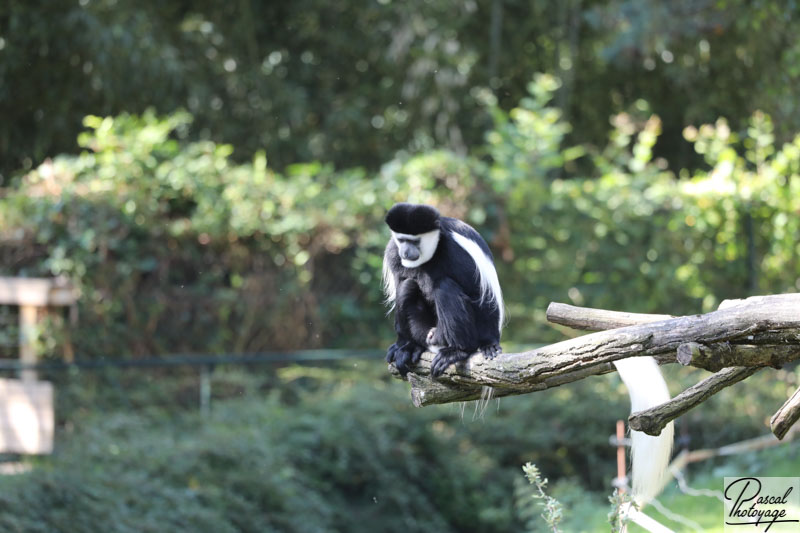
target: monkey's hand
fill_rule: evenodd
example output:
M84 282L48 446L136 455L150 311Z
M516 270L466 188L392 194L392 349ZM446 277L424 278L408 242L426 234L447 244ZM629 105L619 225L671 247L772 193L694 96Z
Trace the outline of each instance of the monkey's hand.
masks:
M502 349L499 344L490 344L492 345L487 345L479 348L479 351L483 354L486 359L492 359L496 356L502 353Z
M471 354L465 351L452 347L445 347L440 350L433 360L431 366L431 377L437 377L443 374L446 369L452 364L468 359Z
M410 368L418 363L424 350L424 348L411 341L401 341L399 340L390 346L387 351L386 361L390 363L394 363L401 375L404 376L409 372Z

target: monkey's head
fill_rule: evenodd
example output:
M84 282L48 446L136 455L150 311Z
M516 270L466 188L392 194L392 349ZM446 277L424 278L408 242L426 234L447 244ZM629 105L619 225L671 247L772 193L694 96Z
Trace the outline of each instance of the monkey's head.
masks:
M433 207L419 204L397 203L387 213L385 220L392 232L392 238L397 246L402 265L407 268L417 267L431 259L435 252L438 244L440 233L440 213Z

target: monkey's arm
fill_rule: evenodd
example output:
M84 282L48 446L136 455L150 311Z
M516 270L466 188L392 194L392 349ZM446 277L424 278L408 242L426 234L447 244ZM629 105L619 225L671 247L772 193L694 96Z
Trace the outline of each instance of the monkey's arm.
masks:
M427 303L419 286L414 280L406 279L398 279L395 306L395 328L398 339L387 351L387 362L394 362L399 371L404 374L408 372L409 367L417 364L426 347L426 337L428 333L436 324L436 319L431 306Z
M425 299L422 289L415 280L405 279L399 283L396 302L397 310L395 317L395 327L398 337L405 337L424 347L427 343L426 338L429 332L436 324L436 317L433 309Z

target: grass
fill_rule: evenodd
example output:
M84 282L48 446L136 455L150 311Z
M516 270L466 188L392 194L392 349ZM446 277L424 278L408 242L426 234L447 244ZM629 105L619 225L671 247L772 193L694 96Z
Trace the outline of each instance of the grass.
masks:
M690 493L682 491L674 479L654 504L643 508L645 514L678 533L688 532L723 533L723 502L715 496L722 497L724 478L738 476L769 477L800 477L800 440L771 448L691 465L682 472ZM547 492L563 505L563 517L558 530L567 533L587 533L610 530L606 517L611 508L602 495L583 491L569 482L558 481ZM544 509L537 509L537 513L529 518L527 525L529 531L550 531L540 514ZM628 533L646 533L646 529L629 522ZM795 511L800 515L800 508Z
M709 464L696 464L689 467L684 473L688 485L695 490L715 491L721 498L725 477L743 476L764 477L800 477L800 441L795 441L776 447L725 458ZM677 532L690 532L699 531L711 533L721 533L723 529L723 504L718 498L706 496L685 494L679 488L674 480L659 498L659 502L670 512L685 518L694 523L695 527L664 514L652 506L645 507L644 512L649 516ZM629 528L630 533L644 532L646 530L632 523Z
M385 367L354 361L347 365L278 367L272 372L217 369L214 374L214 399L208 417L197 413L197 377L195 373L153 374L107 372L66 376L59 390L60 430L56 454L33 462L34 468L26 475L0 478L0 531L16 532L71 530L132 532L172 530L185 531L412 531L550 531L520 467L530 459L552 479L545 492L564 506L559 530L565 533L607 531L613 454L604 432L613 426L614 411L625 412L624 392L612 377L560 388L545 395L504 399L501 406L475 421L460 414L455 405L417 410L409 405L407 387L385 378ZM690 415L696 446L716 446L746 438L764 424L757 406L775 402L784 392L770 375L754 381L744 394L725 396L726 390ZM691 465L684 474L690 487L721 491L724 476L800 476L800 441L770 449ZM659 499L665 508L692 521L690 526L647 506L645 513L676 531L722 531L722 504L717 499L684 494L673 483ZM632 524L630 532L644 531Z

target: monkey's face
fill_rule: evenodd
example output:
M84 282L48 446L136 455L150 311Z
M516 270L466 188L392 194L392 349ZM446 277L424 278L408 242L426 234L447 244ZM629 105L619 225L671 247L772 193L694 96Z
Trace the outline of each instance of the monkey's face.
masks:
M417 235L414 235L392 232L392 236L398 250L402 265L406 268L413 268L421 265L431 259L435 252L438 244L440 231L438 229Z

